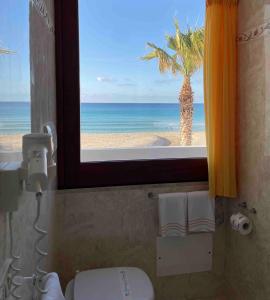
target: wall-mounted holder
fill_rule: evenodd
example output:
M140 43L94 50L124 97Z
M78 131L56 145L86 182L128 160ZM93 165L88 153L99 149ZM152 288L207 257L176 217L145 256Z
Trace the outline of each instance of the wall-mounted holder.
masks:
M158 199L158 195L157 195L152 192L148 192L147 197L150 199Z
M8 212L16 211L18 208L19 197L22 192L23 188L20 173L21 162L12 162L0 163L0 210Z
M239 207L247 211L252 214L257 214L257 210L254 208L249 208L247 202L242 202L238 204L238 208Z
M23 136L23 161L4 162L0 162L0 211L11 212L18 210L19 202L19 197L24 190L35 192L37 191L37 181L42 189L47 191L49 179L54 179L56 176L56 167L55 160L57 145L57 139L56 130L53 123L49 122L44 124L40 133L36 133L28 134Z

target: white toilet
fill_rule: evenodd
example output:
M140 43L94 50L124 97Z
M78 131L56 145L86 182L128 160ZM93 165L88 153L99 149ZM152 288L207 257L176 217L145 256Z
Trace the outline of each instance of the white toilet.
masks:
M110 268L89 270L78 273L73 280L68 283L64 298L61 288L57 273L49 273L44 279L44 288L48 290L48 292L42 296L41 300L154 300L154 293L152 284L147 274L138 268L124 267Z

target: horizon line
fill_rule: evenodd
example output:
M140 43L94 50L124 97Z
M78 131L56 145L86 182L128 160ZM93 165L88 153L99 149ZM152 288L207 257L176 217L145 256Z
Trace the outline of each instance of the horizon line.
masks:
M175 102L162 102L158 101L160 102L80 102L80 104L179 104L179 101ZM11 100L13 101L0 100L0 103L31 103L31 101L17 101ZM204 104L204 102L193 102L193 104Z

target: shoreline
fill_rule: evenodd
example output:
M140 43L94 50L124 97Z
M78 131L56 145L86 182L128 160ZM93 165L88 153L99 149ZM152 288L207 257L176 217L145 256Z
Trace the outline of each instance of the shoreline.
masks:
M82 149L103 148L117 148L140 147L145 147L168 146L179 146L179 132L174 132L145 132L123 133L82 133L81 136ZM21 146L22 134L13 134L9 135L0 135L0 151L21 151ZM206 144L205 139L205 132L193 132L192 137L192 146L203 146Z

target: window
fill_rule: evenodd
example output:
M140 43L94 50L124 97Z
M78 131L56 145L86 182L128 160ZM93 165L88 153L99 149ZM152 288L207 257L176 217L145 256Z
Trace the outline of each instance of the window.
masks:
M57 2L56 7L57 78L58 92L58 128L59 148L58 159L60 187L67 188L96 186L203 180L207 180L207 169L205 147L202 79L201 58L192 50L185 52L186 57L176 56L177 50L173 45L175 35L181 36L180 27L187 36L195 31L194 37L189 36L190 40L197 39L196 48L201 47L202 35L201 29L204 21L204 0L199 0L192 4L188 0L178 1L171 0L165 1L150 0L143 4L139 1L107 0L98 1L73 0ZM180 106L178 98L179 92L184 102ZM189 28L186 16L191 18ZM158 71L169 71L164 74Z
M18 159L18 153L21 152L21 136L30 131L30 78L29 55L29 1L14 1L8 0L1 5L0 16L0 106L0 161L13 160Z

